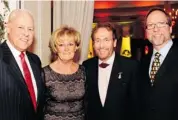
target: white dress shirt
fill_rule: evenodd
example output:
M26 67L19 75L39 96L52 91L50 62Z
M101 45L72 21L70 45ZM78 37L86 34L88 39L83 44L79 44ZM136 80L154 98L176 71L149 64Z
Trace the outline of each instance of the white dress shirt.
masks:
M24 73L23 68L21 62L20 56L18 56L22 53L20 51L16 50L8 40L6 42L12 53L18 65L23 76L24 78ZM35 79L31 66L27 57L26 53L24 51L25 56L25 60L27 64L30 71L31 76L32 80L32 82L34 89L36 99L37 101L37 87Z
M173 41L171 40L169 40L167 44L162 48L158 51L156 51L154 48L153 51L152 58L151 59L149 69L149 76L150 74L152 65L155 55L156 52L158 52L161 54L160 59L159 57L160 61L160 67L166 57L170 49L173 44Z
M99 93L102 105L104 106L107 93L108 87L109 82L111 73L114 60L115 56L115 52L113 52L112 56L105 62L103 62L108 64L110 65L105 68L103 68L99 67L99 64L98 67L98 71L99 69L98 76L98 83ZM102 62L100 59L98 63L101 64Z

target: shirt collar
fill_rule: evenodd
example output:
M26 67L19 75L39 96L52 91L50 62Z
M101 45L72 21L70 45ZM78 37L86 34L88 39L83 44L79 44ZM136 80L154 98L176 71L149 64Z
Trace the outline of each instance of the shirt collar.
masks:
M173 41L171 40L169 40L167 44L162 48L158 51L156 51L156 49L153 50L153 56L156 52L159 52L160 53L162 57L166 57L167 54L173 44Z
M115 52L113 52L109 59L105 62L103 63L113 64L115 56ZM99 59L99 64L103 62L103 61Z
M22 53L21 52L14 48L14 47L9 41L8 39L7 42L6 42L12 53L14 57L20 57L18 56ZM24 53L25 55L25 52Z

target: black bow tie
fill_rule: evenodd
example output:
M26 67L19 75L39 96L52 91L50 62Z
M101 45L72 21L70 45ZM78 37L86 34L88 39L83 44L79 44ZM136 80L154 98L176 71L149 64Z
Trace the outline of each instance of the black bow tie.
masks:
M110 65L106 63L101 62L103 63L99 64L99 67L104 68L105 68Z

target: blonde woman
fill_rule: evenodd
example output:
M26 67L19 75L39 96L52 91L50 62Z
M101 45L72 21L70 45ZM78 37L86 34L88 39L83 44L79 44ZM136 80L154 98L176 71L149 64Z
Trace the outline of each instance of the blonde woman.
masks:
M74 56L79 48L80 44L80 34L74 28L66 26L64 26L54 31L50 40L50 47L52 51L56 56L57 54L56 60L42 69L44 69L46 84L47 92L47 96L45 114L45 120L84 120L84 106L83 101L84 103L85 85L85 74L84 67L74 62Z

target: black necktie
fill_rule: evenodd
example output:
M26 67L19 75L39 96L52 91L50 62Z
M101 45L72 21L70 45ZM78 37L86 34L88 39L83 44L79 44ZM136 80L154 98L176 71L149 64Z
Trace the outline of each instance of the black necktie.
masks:
M101 62L103 63L99 64L99 65L101 68L105 68L110 65L106 63Z

